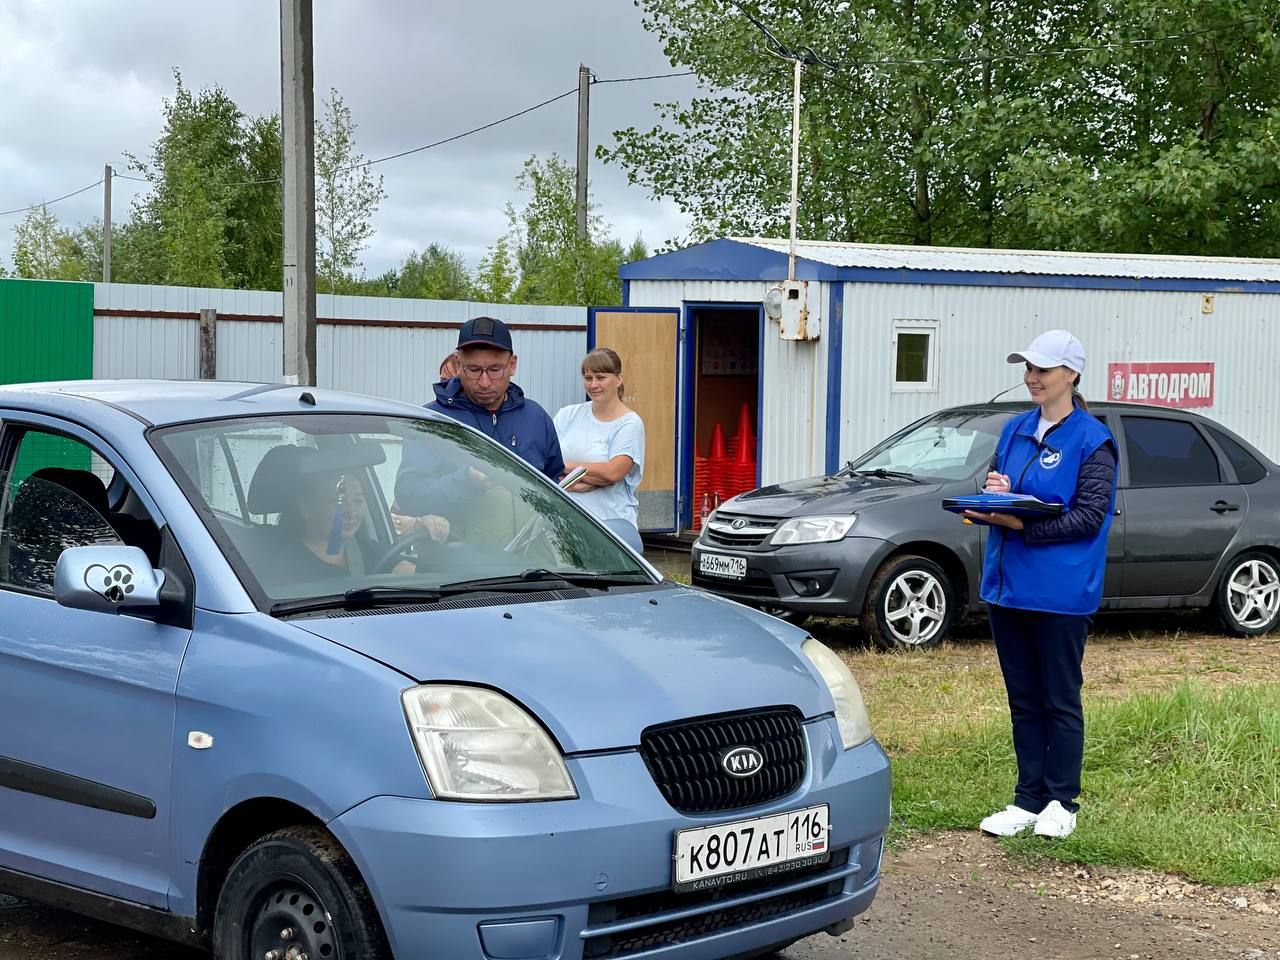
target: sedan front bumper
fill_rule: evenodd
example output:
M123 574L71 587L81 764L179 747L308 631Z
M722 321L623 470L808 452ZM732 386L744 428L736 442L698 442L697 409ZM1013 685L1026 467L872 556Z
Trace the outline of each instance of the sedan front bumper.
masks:
M888 541L877 538L850 536L839 541L774 548L767 550L735 549L696 542L692 549L692 584L698 588L753 606L778 606L801 613L822 616L857 616L861 613L870 581L876 569L894 547ZM742 580L700 573L700 558L704 553L745 558L747 574Z

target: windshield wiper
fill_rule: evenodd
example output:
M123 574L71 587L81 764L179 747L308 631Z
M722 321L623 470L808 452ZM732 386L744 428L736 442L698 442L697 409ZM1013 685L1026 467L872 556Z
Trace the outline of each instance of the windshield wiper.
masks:
M406 603L427 603L439 601L446 593L440 589L385 586L370 586L351 589L342 594L283 601L273 604L269 609L269 613L274 616L287 615L331 609L355 609L383 605L394 605Z
M466 580L448 583L432 588L422 588L379 585L355 588L339 594L277 602L268 609L272 616L283 616L334 609L356 609L412 603L433 603L450 596L484 592L507 593L532 592L578 586L600 588L649 583L649 578L643 573L613 573L599 574L583 571L554 572L536 567L516 575Z
M871 470L850 470L854 475L869 475L884 478L900 479L919 484L925 482L910 472L901 471L887 470L883 468L878 468Z
M532 591L561 588L569 586L587 586L603 588L649 582L648 577L641 573L599 574L583 571L552 571L541 568L532 568L517 575L467 580L443 584L438 589L443 593L449 594L492 591L497 592L513 592Z

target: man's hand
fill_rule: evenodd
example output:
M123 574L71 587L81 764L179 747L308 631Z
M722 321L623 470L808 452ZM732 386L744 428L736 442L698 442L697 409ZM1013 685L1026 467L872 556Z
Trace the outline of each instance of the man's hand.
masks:
M1011 484L1008 476L994 471L987 473L986 482L984 488L984 492L991 493L1007 493L1011 492Z
M1003 513L996 513L965 510L963 516L1013 530L1021 530L1025 529L1023 521L1019 516Z
M417 530L422 530L427 533L431 540L439 542L447 539L450 531L450 525L447 518L436 515L428 515L416 517L392 513L391 517L393 528L397 536L405 536Z

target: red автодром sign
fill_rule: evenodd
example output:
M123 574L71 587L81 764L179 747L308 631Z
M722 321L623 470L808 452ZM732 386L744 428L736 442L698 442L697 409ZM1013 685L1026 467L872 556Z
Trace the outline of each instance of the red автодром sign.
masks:
M1215 387L1215 364L1210 362L1113 363L1108 366L1108 392L1110 400L1182 408L1210 407L1213 403Z

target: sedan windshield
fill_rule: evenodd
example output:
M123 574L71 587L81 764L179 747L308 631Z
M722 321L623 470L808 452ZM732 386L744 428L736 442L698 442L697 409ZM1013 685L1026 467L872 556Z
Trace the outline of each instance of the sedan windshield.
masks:
M649 582L643 567L541 474L486 439L453 423L366 415L314 414L206 422L154 430L151 440L243 580L266 608L278 611L308 607L306 601L327 598L359 605L444 597L473 589L535 589L540 581L553 589L566 584Z
M1011 414L954 410L942 412L917 423L885 441L847 466L850 471L928 481L958 481L968 479L986 471L993 458L1001 429Z

